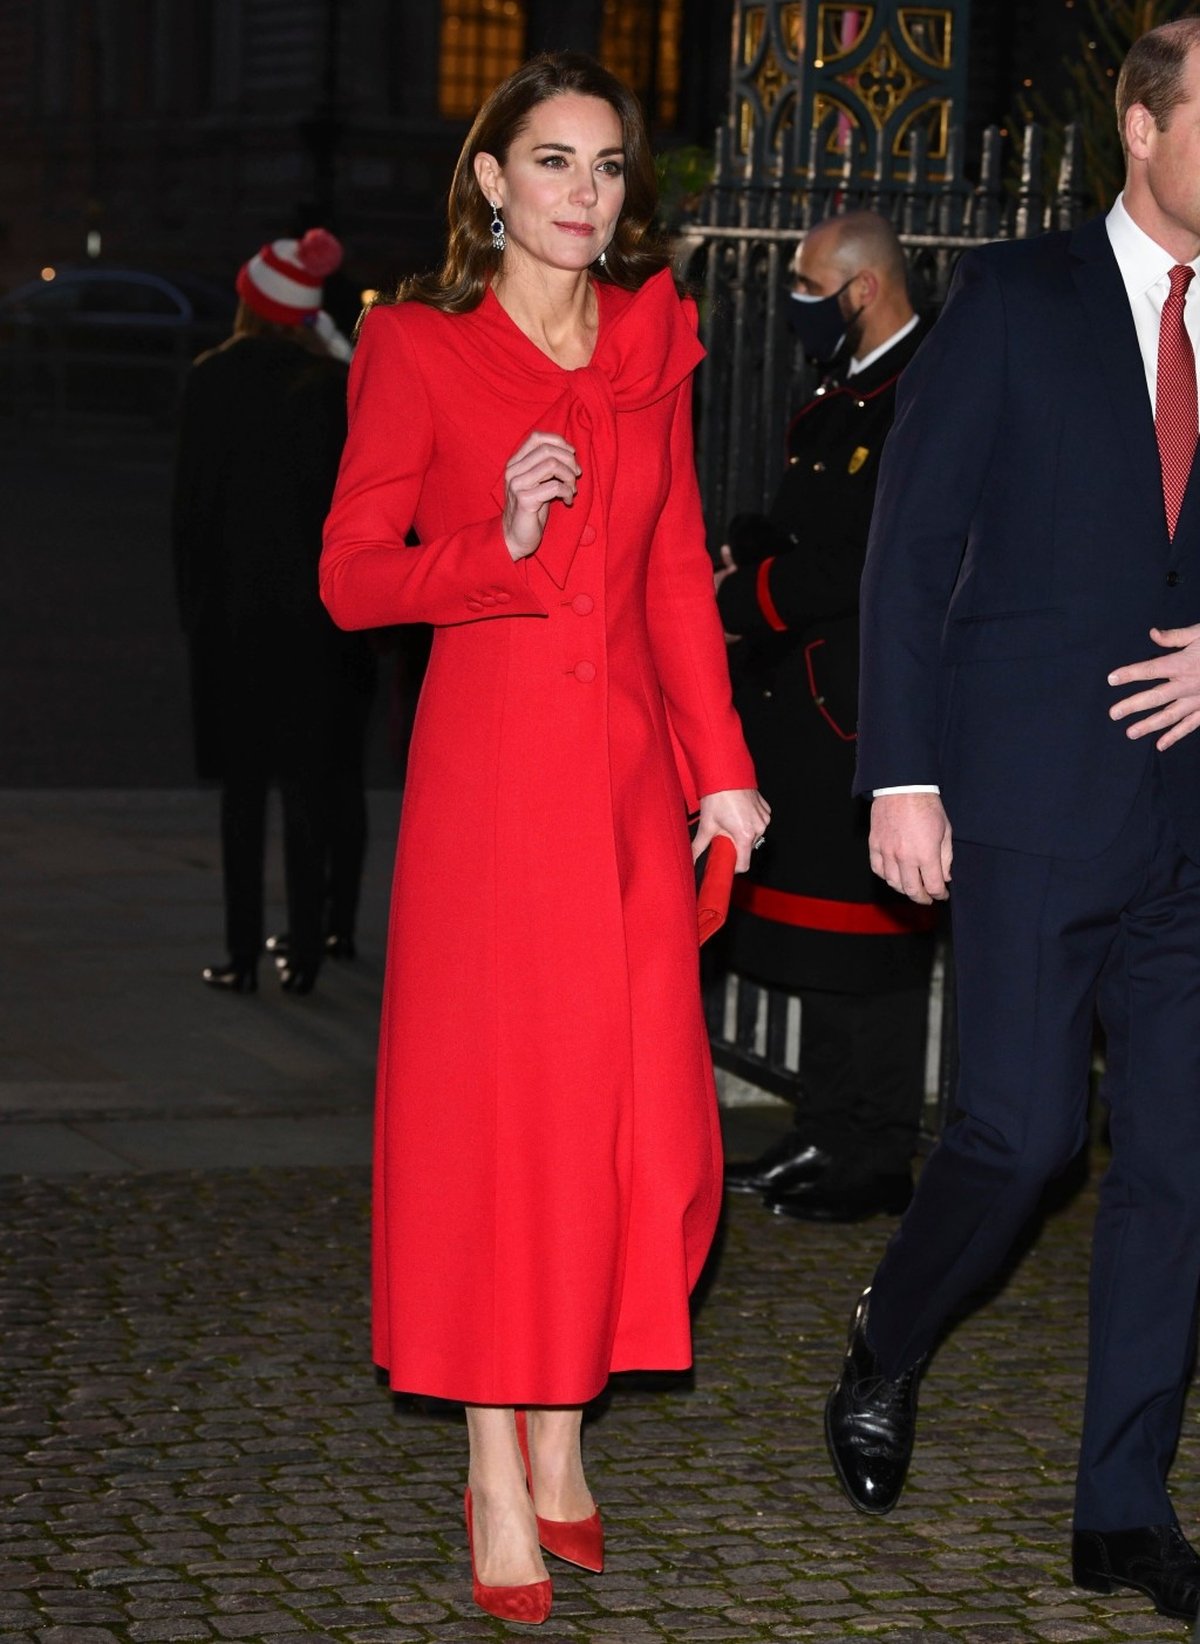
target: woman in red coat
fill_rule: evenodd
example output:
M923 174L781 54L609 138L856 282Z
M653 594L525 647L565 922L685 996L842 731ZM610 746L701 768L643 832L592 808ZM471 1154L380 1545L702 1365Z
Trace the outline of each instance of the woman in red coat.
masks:
M717 832L733 837L742 870L768 819L732 704L693 467L690 378L701 357L694 317L646 237L654 206L653 168L637 100L591 58L559 53L531 61L492 94L469 135L452 184L447 262L366 317L350 380L350 433L324 541L321 594L337 623L352 628L425 621L437 630L413 735L396 870L380 1055L375 1188L374 1347L394 1387L467 1404L475 1600L497 1615L542 1621L551 1597L538 1543L592 1569L602 1564L600 1525L579 1459L580 1410L617 1370L690 1364L689 1295L708 1252L720 1201L720 1146L711 1067L699 997L693 860ZM513 1407L532 1465L527 1489ZM699 805L700 828L689 846L688 805Z

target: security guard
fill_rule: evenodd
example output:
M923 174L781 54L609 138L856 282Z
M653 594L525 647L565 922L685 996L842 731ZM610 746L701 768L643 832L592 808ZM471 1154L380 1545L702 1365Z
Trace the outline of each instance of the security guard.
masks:
M894 895L871 871L868 859L869 806L851 795L857 717L858 595L882 447L894 415L896 382L928 329L910 305L904 252L886 219L863 211L826 221L809 233L798 250L789 318L807 354L833 369L788 429L789 463L769 515L738 515L731 523L716 580L743 727L774 816L767 841L735 888L727 957L734 971L801 996L800 1100L794 1128L761 1158L726 1169L729 1188L763 1193L774 1211L809 1220L849 1220L904 1211L911 1193L911 1167L923 1094L933 912Z

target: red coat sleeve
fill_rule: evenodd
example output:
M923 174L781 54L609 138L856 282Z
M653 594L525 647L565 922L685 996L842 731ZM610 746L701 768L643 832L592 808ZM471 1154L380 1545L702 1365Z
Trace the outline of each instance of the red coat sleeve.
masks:
M732 702L725 643L715 598L713 565L707 553L694 458L692 427L692 385L690 377L677 389L670 444L671 471L668 498L656 528L648 565L647 610L651 647L677 749L685 791L693 809L701 796L722 790L756 787L755 773Z
M341 628L356 629L412 622L446 625L504 616L547 614L530 591L525 571L514 563L504 543L499 512L413 547L406 544L434 447L433 411L400 307L380 307L367 316L350 371L348 394L348 435L325 533L320 568L320 594L332 618Z

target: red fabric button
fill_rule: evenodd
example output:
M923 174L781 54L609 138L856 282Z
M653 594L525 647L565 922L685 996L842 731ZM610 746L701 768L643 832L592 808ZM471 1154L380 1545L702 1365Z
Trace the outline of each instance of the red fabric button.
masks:
M594 601L592 597L585 593L575 595L571 602L571 607L575 614L582 617L591 614L594 609Z
M582 660L575 665L573 672L577 680L583 683L590 683L595 680L597 672L595 664L587 660Z
M473 611L479 611L483 609L482 601L468 596L465 601L468 608Z
M581 533L579 540L582 545L588 545L595 541L597 533L593 526L587 524Z

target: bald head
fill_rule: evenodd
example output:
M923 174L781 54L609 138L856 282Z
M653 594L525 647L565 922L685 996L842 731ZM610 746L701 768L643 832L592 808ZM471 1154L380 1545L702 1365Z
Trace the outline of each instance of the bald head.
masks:
M816 243L831 263L841 271L845 279L850 279L863 270L871 271L883 284L907 292L907 265L902 246L891 224L880 214L870 211L859 211L825 220L810 231L804 244Z
M847 321L853 354L860 359L887 341L914 316L908 293L907 265L902 246L890 222L875 211L858 211L825 220L808 232L797 251L794 266L796 289L803 294L828 297L840 292L839 301Z

